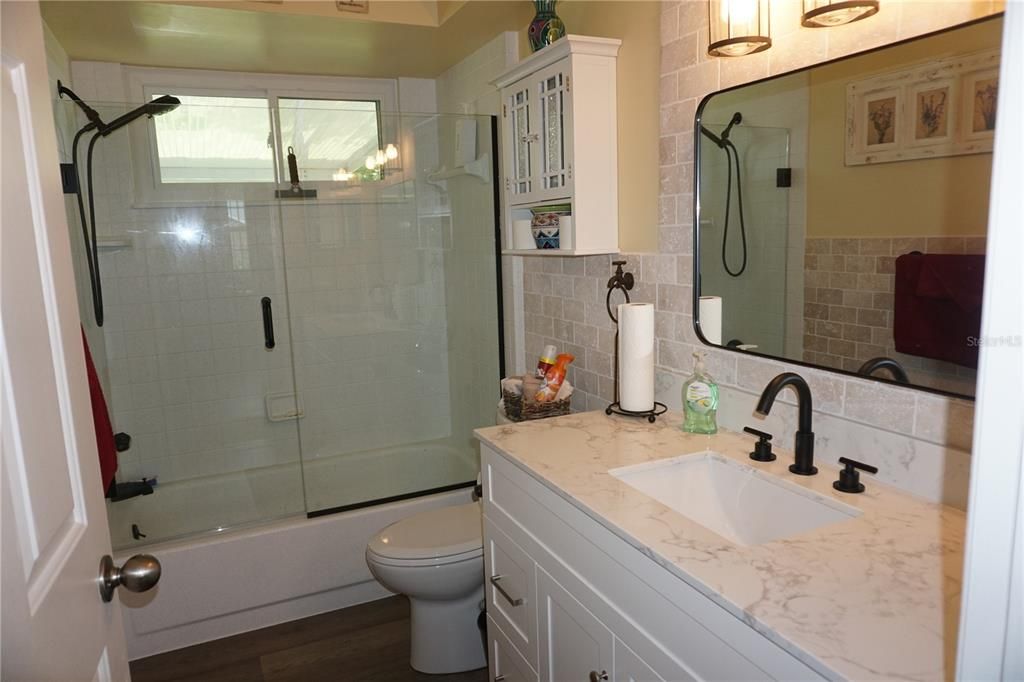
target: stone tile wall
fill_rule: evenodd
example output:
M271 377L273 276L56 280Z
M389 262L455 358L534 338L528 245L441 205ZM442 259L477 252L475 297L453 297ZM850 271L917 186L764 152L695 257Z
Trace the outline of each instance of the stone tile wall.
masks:
M866 360L880 356L892 357L902 364L915 384L963 394L973 394L977 371L950 363L896 352L893 337L893 296L894 264L897 256L911 252L981 254L985 251L985 237L895 237L891 238L848 238L840 239L810 238L806 240L804 303L803 359L808 362L855 372Z

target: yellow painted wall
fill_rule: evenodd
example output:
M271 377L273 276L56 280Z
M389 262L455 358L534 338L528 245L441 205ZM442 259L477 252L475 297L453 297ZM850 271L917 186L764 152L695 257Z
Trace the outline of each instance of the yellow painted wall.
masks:
M807 230L807 237L834 237L914 235L984 235L986 231L992 154L978 154L848 167L844 166L846 83L867 74L897 70L901 65L918 63L931 58L967 53L1000 46L1002 18L957 29L951 32L815 69L811 72Z
M619 247L622 252L648 252L658 250L658 229L659 158L658 153L659 121L659 82L660 54L659 27L661 3L651 0L608 1L604 0L564 0L556 5L556 11L565 24L568 33L592 36L618 38L623 41L618 58L617 78L619 225ZM525 24L520 31L520 56L530 55Z

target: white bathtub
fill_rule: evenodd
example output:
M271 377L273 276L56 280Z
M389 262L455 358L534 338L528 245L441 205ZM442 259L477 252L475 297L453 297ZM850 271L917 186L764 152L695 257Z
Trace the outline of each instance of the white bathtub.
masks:
M390 594L373 579L364 561L365 544L380 528L415 512L471 501L471 488L467 488L308 519L302 507L294 511L295 498L302 504L302 490L289 488L296 477L277 468L160 485L154 494L110 505L118 564L139 550L154 554L161 562L164 571L158 586L144 595L117 591L122 604L130 660L383 597ZM385 470L392 481L415 475L425 489L452 482L451 471L444 471L445 462L452 462L451 453L405 447L397 450L329 458L305 465L306 485L315 480L314 497L330 489L332 481L339 486L372 489L374 493L389 490L373 471ZM184 534L201 522L207 529L252 519L257 512L271 515L296 514L281 520L152 544L141 544L130 537L130 523L156 530L164 537L175 532L177 523ZM394 466L378 468L363 467L368 457L390 457ZM416 466L398 467L400 461L416 456ZM421 466L429 462L437 468Z
M305 516L307 511L324 510L370 500L384 499L417 490L429 490L474 479L479 468L478 454L471 451L460 451L442 443L432 442L386 449L358 452L304 461L301 471L298 462L158 484L152 494L107 504L113 546L116 551L137 551L149 544L198 536L298 516ZM143 540L132 537L132 524L149 537Z

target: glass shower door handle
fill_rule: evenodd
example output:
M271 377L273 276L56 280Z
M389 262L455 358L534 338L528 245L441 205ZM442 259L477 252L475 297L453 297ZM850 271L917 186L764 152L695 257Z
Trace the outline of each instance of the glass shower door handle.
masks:
M263 297L261 301L264 336L264 342L266 350L272 350L276 345L275 340L272 313L272 300L268 297Z

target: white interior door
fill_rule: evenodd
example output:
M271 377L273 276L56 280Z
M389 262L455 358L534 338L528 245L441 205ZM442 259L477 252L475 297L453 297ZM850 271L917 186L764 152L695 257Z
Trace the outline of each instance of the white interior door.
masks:
M2 138L2 225L0 229L0 297L2 304L0 339L0 399L2 451L2 510L2 659L0 677L4 680L127 680L129 676L119 606L101 601L98 578L100 560L110 549L81 339L68 232L58 172L58 160L39 9L36 2L4 2L0 4L2 70Z

